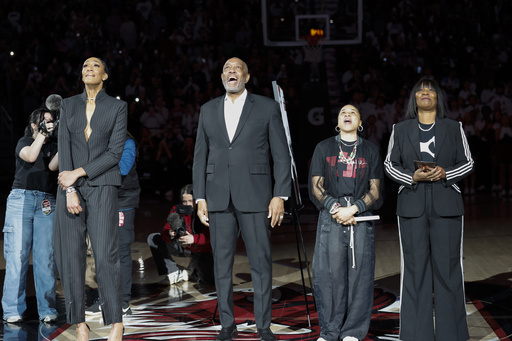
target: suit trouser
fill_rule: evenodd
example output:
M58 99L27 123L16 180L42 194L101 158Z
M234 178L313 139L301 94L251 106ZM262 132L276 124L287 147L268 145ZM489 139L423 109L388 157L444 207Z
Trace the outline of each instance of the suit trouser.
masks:
M445 217L438 216L433 207L432 186L426 186L426 206L423 216L412 218L398 217L402 254L401 304L400 311L400 340L407 341L464 341L469 339L465 306L464 283L462 265L462 246L463 216ZM433 314L435 310L435 330L434 332Z
M245 245L249 260L254 291L254 312L257 328L263 329L270 327L272 308L271 304L272 278L272 272L270 238L270 223L267 217L268 212L245 213L237 210L231 202L229 206L224 212L209 212L210 232L210 240L213 248L215 284L217 291L220 321L223 327L229 327L235 325L235 320L233 308L233 290L232 271L238 235L237 227L239 226Z
M86 243L86 234L89 234L94 255L101 309L105 325L122 321L121 278L118 248L118 234L119 216L118 211L117 188L113 186L101 186L93 187L86 184L76 189L83 211L76 215L67 212L65 191L58 191L54 239L55 255L65 296L65 301L68 323L73 324L85 322L85 293Z

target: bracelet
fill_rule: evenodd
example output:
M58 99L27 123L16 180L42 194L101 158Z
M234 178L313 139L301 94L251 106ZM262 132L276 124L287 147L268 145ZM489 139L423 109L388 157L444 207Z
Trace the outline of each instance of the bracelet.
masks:
M341 206L337 201L336 203L334 203L329 211L330 214L334 214L338 211Z

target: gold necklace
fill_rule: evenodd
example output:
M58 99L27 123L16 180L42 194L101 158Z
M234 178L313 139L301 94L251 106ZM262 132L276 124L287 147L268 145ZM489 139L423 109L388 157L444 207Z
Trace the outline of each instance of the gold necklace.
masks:
M357 152L357 139L356 142L354 145L354 147L348 158L345 157L342 150L341 145L340 143L339 145L339 154L338 158L342 163L347 164L352 164Z

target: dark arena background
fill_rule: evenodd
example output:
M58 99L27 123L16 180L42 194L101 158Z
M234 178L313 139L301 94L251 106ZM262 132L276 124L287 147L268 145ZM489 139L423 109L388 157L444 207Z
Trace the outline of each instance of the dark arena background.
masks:
M138 171L143 192L135 223L136 240L132 247L133 270L132 315L126 316L124 340L214 340L220 328L214 287L192 281L170 285L167 277L158 275L146 241L148 234L162 230L171 205L177 203L181 186L191 182L191 167L200 105L224 93L220 77L222 64L233 55L246 60L252 77L247 86L251 92L274 98L272 82L276 81L283 91L303 206L287 213L282 227L273 230L272 238L274 301L271 327L279 340L317 340L320 332L311 288L311 265L318 213L307 197L308 164L317 142L335 134L334 128L339 109L350 102L361 110L365 137L379 146L384 156L392 124L403 120L410 88L423 75L436 79L444 90L450 118L463 122L475 163L475 170L461 185L465 201L464 248L465 291L470 339L492 341L512 339L512 232L511 228L512 208L512 88L511 47L512 5L511 1L435 0L419 3L414 1L312 0L145 0L79 1L57 0L4 0L0 1L0 221L3 227L6 199L12 184L15 163L14 149L27 123L28 115L52 93L67 97L82 91L79 78L82 63L89 55L105 59L111 70L105 90L129 103L129 130L135 137L139 146ZM386 181L384 206L377 212L381 219L376 222L376 265L373 315L367 340L398 340L400 287L400 248L395 213L397 185ZM0 333L4 340L75 340L76 331L66 323L63 292L58 282L59 318L54 325L38 321L32 271L30 266L27 287L28 310L21 324L0 323ZM235 313L240 340L258 340L253 314L250 272L244 246L240 239L234 265ZM91 305L97 296L93 257L88 257L87 280L87 304ZM100 317L88 318L92 340L106 340L110 327L104 327ZM0 277L4 283L5 263L0 258ZM176 262L185 267L188 260L179 258ZM171 152L162 156L161 145Z

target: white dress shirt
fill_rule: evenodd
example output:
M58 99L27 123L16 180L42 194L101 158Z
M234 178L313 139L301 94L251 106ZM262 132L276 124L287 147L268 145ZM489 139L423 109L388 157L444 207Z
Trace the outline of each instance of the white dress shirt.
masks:
M230 142L232 142L234 136L241 116L242 112L247 96L247 90L245 89L243 93L237 98L236 98L234 102L229 98L227 93L224 100L224 116Z

